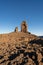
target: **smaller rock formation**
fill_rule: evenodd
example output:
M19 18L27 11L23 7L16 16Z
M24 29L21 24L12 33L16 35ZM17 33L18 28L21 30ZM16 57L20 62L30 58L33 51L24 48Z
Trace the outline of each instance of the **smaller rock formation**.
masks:
M18 32L18 27L16 27L15 30L15 32Z
M25 32L26 34L27 30L27 26L26 21L23 21L21 25L21 32Z

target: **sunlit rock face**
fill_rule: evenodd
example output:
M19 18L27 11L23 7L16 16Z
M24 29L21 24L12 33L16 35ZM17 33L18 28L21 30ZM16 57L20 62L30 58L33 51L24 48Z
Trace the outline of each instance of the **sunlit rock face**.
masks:
M27 32L27 26L26 21L23 21L21 24L21 32Z
M40 38L35 35L31 34L32 33L27 32L27 26L26 22L22 22L21 26L21 30L19 33L18 28L18 27L15 28L15 32L14 32L7 34L0 34L0 65L43 65L43 39Z
M0 65L43 65L43 46L39 45L41 44L35 44L37 43L33 44L29 43L31 42L18 42L20 43L17 42L15 43L6 43L0 44ZM7 45L6 46L6 44L7 44Z

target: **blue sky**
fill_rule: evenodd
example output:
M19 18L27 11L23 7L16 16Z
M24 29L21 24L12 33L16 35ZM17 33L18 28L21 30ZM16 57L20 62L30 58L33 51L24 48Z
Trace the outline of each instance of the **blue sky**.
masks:
M43 35L43 0L0 0L0 34L5 33L13 32L16 26L18 26L18 27L20 31L20 25L23 20L26 20L28 25L28 31L34 34L39 35Z

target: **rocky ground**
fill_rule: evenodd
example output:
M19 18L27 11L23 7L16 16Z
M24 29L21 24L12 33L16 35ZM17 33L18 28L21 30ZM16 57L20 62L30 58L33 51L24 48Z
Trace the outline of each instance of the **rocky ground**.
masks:
M31 34L27 33L15 33L17 34L13 33L12 34L6 35L0 35L0 40L1 38L0 43L0 65L43 65L43 40L39 38L38 38L35 36ZM6 40L4 40L5 37ZM22 35L21 36L21 34L22 34ZM10 38L9 39L9 37L10 37ZM17 38L16 39L16 37L17 37ZM9 41L8 42L8 40L9 40ZM13 40L13 41L12 42L12 40ZM3 42L2 43L2 41L3 41Z

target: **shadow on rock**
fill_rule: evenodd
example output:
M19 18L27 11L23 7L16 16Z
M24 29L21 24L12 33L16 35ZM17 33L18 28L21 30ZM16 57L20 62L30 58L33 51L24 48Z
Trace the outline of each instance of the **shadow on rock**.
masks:
M36 52L32 52L28 53L30 52L26 52L25 51L24 56L28 56L27 55L33 60L36 65L38 65L37 56Z
M33 43L37 44L41 44L39 45L43 46L43 40L41 39L36 39L38 40L35 39L31 41L28 43L35 44Z

